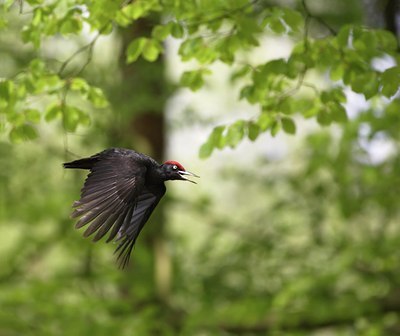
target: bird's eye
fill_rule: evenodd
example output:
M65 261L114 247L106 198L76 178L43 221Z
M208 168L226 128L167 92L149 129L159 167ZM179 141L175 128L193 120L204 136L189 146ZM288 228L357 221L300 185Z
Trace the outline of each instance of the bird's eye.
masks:
M178 169L177 165L173 165L172 169L173 167L173 170L177 170Z

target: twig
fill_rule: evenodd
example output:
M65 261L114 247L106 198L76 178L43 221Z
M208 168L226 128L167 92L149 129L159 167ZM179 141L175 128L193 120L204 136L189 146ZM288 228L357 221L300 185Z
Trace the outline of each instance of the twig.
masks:
M66 68L75 57L86 50L88 50L88 56L85 62L78 72L76 74L80 74L86 67L90 62L92 59L94 46L98 39L101 35L103 31L107 28L108 24L108 23L102 27L98 32L96 36L87 44L83 46L77 50L68 58L63 62L58 72L58 75L61 76Z
M304 84L304 80L306 73L308 69L305 65L304 67L300 73L299 72L298 79L296 85L292 88L288 89L287 91L283 92L278 96L277 97L278 102L280 102L285 98L289 96L291 96L298 92L300 89Z
M89 49L89 51L94 48L93 47L100 35L100 33L98 33L92 41L85 45L80 48L71 55L68 59L63 62L58 72L58 75L61 76L65 69L74 58L81 53L88 49Z
M64 89L60 94L60 101L62 116L63 139L64 152L66 153L69 152L68 145L68 131L67 133L65 122L66 124L66 118L65 109L67 96L70 89L70 83L67 81L64 87Z
M94 39L90 45L89 44L88 55L85 62L81 67L80 69L76 74L76 76L80 75L91 61L93 57L93 52L95 43L100 35L100 32Z

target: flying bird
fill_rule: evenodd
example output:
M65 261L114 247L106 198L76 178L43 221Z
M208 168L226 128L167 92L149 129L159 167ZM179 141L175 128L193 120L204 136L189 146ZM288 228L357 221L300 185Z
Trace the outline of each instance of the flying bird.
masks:
M149 156L129 149L117 148L110 148L87 158L84 158L63 164L64 168L73 169L86 169L90 171L81 190L81 198L73 204L74 211L71 216L79 219L75 226L78 229L90 223L83 235L87 237L95 233L93 241L97 241L103 237L110 231L107 242L113 241L120 242L115 251L120 267L123 268L128 264L132 249L140 232L166 191L164 182L168 180L182 180L196 183L188 178L189 176L200 177L188 171L179 163L175 161L167 161L161 165Z

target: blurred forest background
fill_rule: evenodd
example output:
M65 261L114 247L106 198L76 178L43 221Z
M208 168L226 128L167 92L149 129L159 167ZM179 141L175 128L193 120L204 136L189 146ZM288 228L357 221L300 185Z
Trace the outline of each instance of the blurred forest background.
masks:
M0 335L400 335L400 103L398 93L400 79L398 38L400 10L397 0L275 1L107 1L103 0L17 1L2 0L0 20ZM78 199L85 172L63 172L63 161L96 153L107 147L128 147L150 155L160 161L173 158L201 177L199 184L167 183L167 194L140 235L127 270L121 271L115 265L112 244L90 242L82 237L69 217L73 200Z

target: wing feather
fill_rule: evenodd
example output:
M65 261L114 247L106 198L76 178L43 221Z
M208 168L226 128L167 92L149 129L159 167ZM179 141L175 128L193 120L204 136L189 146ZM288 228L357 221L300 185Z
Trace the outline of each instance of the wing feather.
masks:
M131 218L134 208L135 207L129 207L126 212L123 213L117 220L111 231L109 236L106 242L108 243L109 242L113 240L116 236L125 222L125 221L129 222L130 217Z
M125 221L118 233L117 241L121 241L114 253L118 253L117 260L121 268L123 268L128 264L131 252L136 240L142 229L162 197L165 193L165 185L162 189L156 192L150 192L149 190L145 189L143 193L137 197L134 210L130 217L126 217L130 221Z

